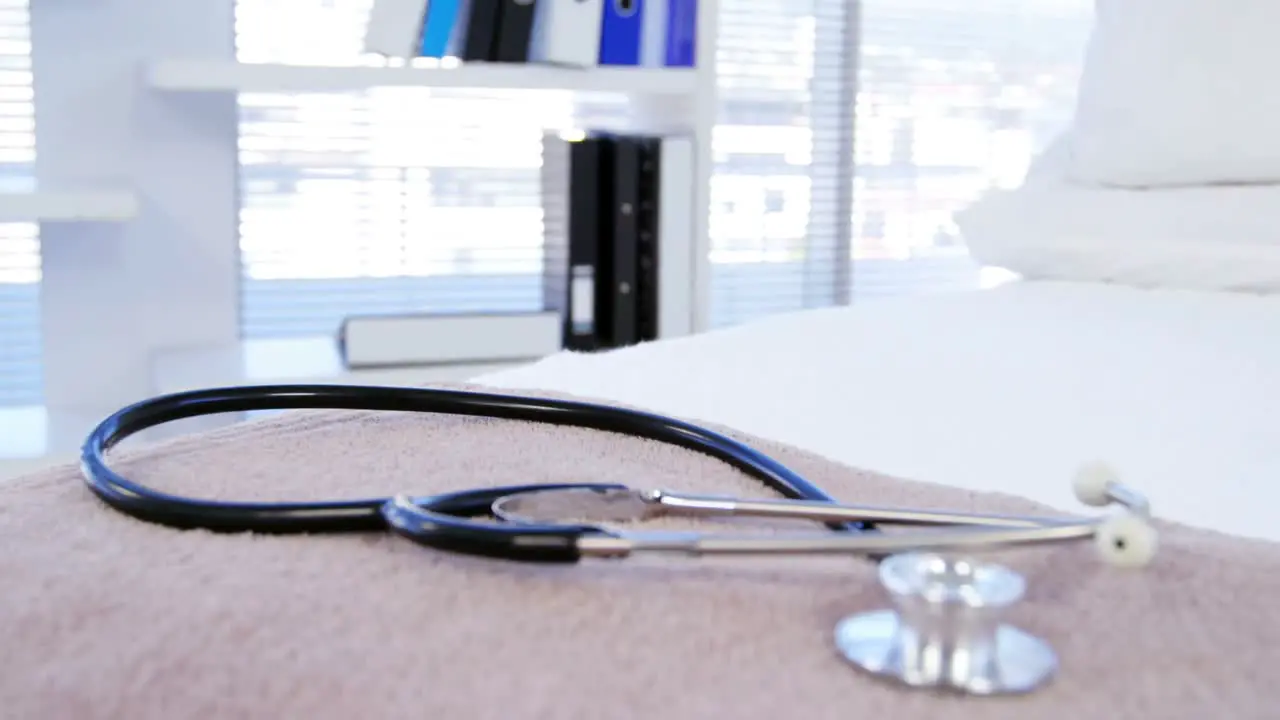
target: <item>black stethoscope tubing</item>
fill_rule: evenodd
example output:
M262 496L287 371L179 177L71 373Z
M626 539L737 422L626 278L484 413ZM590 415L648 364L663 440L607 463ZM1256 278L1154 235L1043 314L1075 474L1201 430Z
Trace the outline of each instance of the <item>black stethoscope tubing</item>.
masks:
M127 406L103 420L88 436L81 451L81 468L87 484L94 494L113 508L138 519L175 528L237 533L322 533L383 530L405 518L388 507L392 498L380 497L334 501L278 502L233 502L192 498L161 492L125 478L107 465L106 454L125 438L152 427L187 418L225 413L301 409L335 409L431 413L526 421L613 432L677 446L713 457L756 479L785 498L834 502L831 496L776 460L720 433L663 415L579 401L432 388L292 384L215 388L164 395ZM414 499L417 523L432 516L461 533L449 537L468 543L465 518L487 513L489 504L502 495L559 486L541 485L503 488L486 488ZM837 530L861 530L869 527L858 522L831 526ZM432 545L443 549L454 543L443 536L430 538ZM423 542L431 532L425 529L416 539ZM533 528L512 529L512 537ZM489 534L500 541L504 533Z

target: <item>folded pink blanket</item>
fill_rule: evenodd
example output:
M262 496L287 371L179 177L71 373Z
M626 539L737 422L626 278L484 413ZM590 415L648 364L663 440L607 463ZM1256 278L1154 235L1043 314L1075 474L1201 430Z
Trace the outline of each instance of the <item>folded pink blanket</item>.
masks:
M1280 611L1280 546L1178 527L1163 527L1161 555L1144 571L1117 571L1100 565L1088 543L1021 551L1010 560L1029 579L1028 597L1010 618L1054 644L1063 666L1051 686L1023 697L980 699L910 691L871 679L836 656L831 631L841 616L885 606L872 563L854 559L631 560L548 567L450 555L386 535L262 537L177 531L136 521L106 508L67 466L0 485L0 716L7 718L510 718L533 719L713 718L1186 719L1274 720L1280 716ZM492 484L592 481L753 496L765 494L755 483L709 458L650 442L591 431L471 418L328 411L298 413L117 454L116 466L154 487L219 499L281 500L442 491ZM746 438L848 502L1042 514L1047 510L1010 497L977 494L858 471L773 442Z

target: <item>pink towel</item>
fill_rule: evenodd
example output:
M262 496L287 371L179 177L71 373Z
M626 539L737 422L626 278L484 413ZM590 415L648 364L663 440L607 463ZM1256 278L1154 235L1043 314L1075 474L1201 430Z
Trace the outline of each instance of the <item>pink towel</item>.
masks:
M856 559L628 560L548 567L450 555L386 535L263 537L184 532L139 522L110 510L89 493L71 466L0 484L0 716L7 718L466 718L577 719L847 718L1273 720L1280 717L1280 611L1280 546L1179 527L1163 527L1161 555L1143 572L1102 567L1088 543L1021 551L1006 558L1029 579L1028 597L1010 618L1054 644L1063 666L1053 685L1026 697L980 699L910 691L871 679L846 664L833 650L832 627L843 616L885 605L871 563ZM591 431L468 418L329 411L300 413L116 454L117 466L139 481L173 491L221 499L280 500L432 492L493 484L586 481L761 496L758 485L710 458L655 443ZM848 502L1043 514L1047 510L1010 497L976 494L858 471L778 444L745 438Z

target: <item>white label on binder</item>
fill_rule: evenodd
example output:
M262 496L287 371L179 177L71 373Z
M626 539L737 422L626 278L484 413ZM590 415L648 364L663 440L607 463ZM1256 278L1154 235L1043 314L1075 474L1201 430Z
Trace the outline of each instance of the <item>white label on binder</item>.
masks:
M594 326L595 283L593 268L589 266L575 266L572 270L570 293L570 320L574 333L583 334L593 332Z
M664 67L666 55L666 41L669 7L671 0L646 0L643 12L643 22L641 30L641 54L640 65L647 67Z

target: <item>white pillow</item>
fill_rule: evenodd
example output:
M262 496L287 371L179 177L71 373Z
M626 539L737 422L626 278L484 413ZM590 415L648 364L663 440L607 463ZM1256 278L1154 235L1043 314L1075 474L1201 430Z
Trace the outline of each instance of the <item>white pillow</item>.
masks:
M1070 146L1065 138L1052 146L1034 162L1025 184L1015 191L993 191L957 215L955 220L972 255L983 265L1002 267L1029 279L1117 283L1136 287L1262 293L1280 293L1280 185L1190 187L1142 190L1087 186L1072 182L1064 175Z
M1116 186L1141 187L1280 181L1280 0L1097 0L1095 27L1087 50L1079 91L1069 177L1081 182Z

